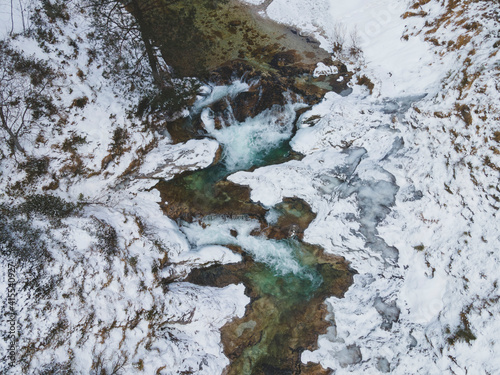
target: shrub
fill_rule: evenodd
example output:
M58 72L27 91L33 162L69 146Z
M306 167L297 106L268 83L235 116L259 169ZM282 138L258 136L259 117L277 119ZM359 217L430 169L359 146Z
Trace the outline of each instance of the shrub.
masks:
M35 213L41 214L54 219L60 219L68 217L77 210L77 206L75 204L66 201L59 197L50 195L37 194L33 195L28 195L25 202L19 206L19 211L28 215Z
M108 255L112 255L117 251L118 247L118 236L116 230L109 224L103 221L93 217L96 227L95 235L98 239L98 246L101 251Z
M42 7L50 22L55 22L60 19L65 22L69 21L70 17L68 11L67 13L67 8L66 4L62 1L57 1L57 0L53 2L49 0L42 0Z
M186 107L199 91L200 85L196 80L190 79L184 79L183 81L171 82L167 84L161 89L152 90L141 98L137 106L136 113L137 118L157 113L165 114L168 116L172 116Z
M84 108L87 104L89 100L87 96L83 96L85 97L82 97L74 99L71 105L71 107Z
M41 229L33 227L29 219L21 217L17 214L17 209L8 207L2 204L0 207L0 249L3 255L11 256L13 258L31 264L38 264L44 260L50 259L50 254L46 243L42 238L44 233Z
M2 49L10 58L10 64L12 64L13 71L29 77L33 86L38 86L42 84L47 80L53 79L57 76L55 72L45 61L36 59L32 57L27 57L18 52L11 49L10 50L5 44Z
M452 334L451 330L448 326L445 331L449 336L447 337L447 341L450 346L453 346L457 341L460 342L460 341L465 342L470 345L471 341L476 340L476 337L472 331L470 327L470 323L466 315L470 312L471 306L469 306L460 313L460 317L461 323Z
M124 128L118 127L114 130L112 138L112 142L110 145L110 152L117 155L122 155L125 151L125 147L127 140L129 136L128 131Z
M32 120L38 120L44 117L49 118L57 113L57 108L54 104L51 97L44 95L37 95L34 92L25 99L27 106L32 112Z
M48 172L49 163L49 159L46 157L42 158L28 158L27 162L21 163L19 167L25 171L27 175L26 174L26 179L28 182L32 182Z
M66 138L63 143L61 147L62 151L67 152L75 153L76 151L76 147L79 145L87 143L86 137L83 137L79 135L74 135L70 137L72 138Z

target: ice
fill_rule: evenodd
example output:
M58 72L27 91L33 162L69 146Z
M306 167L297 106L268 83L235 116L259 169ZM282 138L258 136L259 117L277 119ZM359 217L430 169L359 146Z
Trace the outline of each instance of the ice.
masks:
M396 305L394 301L387 303L380 298L381 297L376 297L374 302L374 306L378 313L383 317L384 321L381 328L388 330L392 328L393 323L398 321L400 313L400 309Z
M390 368L390 364L388 360L386 358L382 357L377 360L376 368L381 372L384 373L390 373L391 369Z
M426 14L403 18L409 2L386 0L277 0L271 1L245 0L266 10L268 16L317 39L330 52L339 30L359 33L360 59L346 58L348 68L368 77L375 84L373 94L353 81L343 96L331 93L301 116L291 146L306 157L278 165L233 174L228 179L252 187L251 198L269 208L290 196L307 201L317 216L305 233L304 240L325 247L325 251L344 256L358 272L344 298L328 298L326 302L332 326L318 340L318 350L303 352L302 360L316 362L340 375L385 372L397 374L500 374L498 263L498 163L498 92L497 23L493 1L457 2L453 11L444 2L432 0L418 7ZM207 86L191 114L200 114L211 138L174 145L153 131L141 131L128 116L130 100L104 76L98 62L88 63L93 45L80 40L90 30L89 19L66 2L71 12L71 22L56 21L52 26L64 35L46 50L28 36L18 35L12 42L13 47L42 59L65 73L55 81L61 105L69 107L74 98L85 95L90 99L86 108L64 112L64 127L41 123L22 140L30 155L50 157L50 171L28 187L37 194L57 177L59 187L50 192L85 207L77 217L63 220L60 228L50 229L53 259L43 270L50 276L41 285L59 284L47 295L27 287L19 290L18 304L22 348L36 347L26 368L16 367L10 373L63 372L90 373L94 355L102 354L108 370L123 353L129 357L123 372L134 374L141 359L145 373L154 373L164 365L167 373L195 372L210 375L222 373L229 360L223 355L219 327L245 312L244 284L212 289L185 283L170 283L166 292L162 282L202 264L239 261L240 257L218 243L239 244L284 275L298 271L292 248L273 243L266 248L264 240L248 235L258 224L217 222L221 231L185 226L184 233L160 211L154 178L170 178L174 173L209 166L220 143L227 147L226 161L234 169L244 168L272 143L290 136L290 109L271 110L264 116L217 131L207 105L247 90L251 84L238 81L227 87ZM24 1L4 2L0 18L2 36L21 31L28 22L28 4ZM14 161L5 146L1 163L1 190L6 192L25 178L24 173L14 173L22 157ZM74 157L59 147L75 133L87 140L76 148L85 170L75 175L59 173ZM102 161L107 155L115 127L130 129L127 150L102 170ZM113 227L117 233L116 258L105 255L96 236L96 219ZM72 59L66 37L78 41L80 55ZM0 296L5 300L6 263L2 263ZM20 265L19 282L30 286L30 273ZM144 156L142 169L129 175L129 166ZM472 39L462 47L449 43L465 35ZM315 74L329 74L335 71L320 64ZM47 230L47 221L38 220L32 224ZM159 146L149 153L141 154L151 143ZM467 328L476 340L464 341ZM472 117L472 126L464 121L464 112ZM237 228L237 239L224 232ZM270 143L259 133L270 132ZM1 340L1 349L4 354L7 342ZM271 210L266 218L276 220ZM72 359L69 371L64 362ZM443 15L450 18L438 25ZM279 117L283 127L271 118ZM77 78L80 69L86 78Z
M205 86L204 88L205 92L203 96L200 96L190 111L194 114L200 113L203 109L227 96L234 98L237 94L247 91L251 86L247 83L239 80L235 80L231 85L225 86Z
M215 262L224 264L231 263L237 263L243 260L240 255L234 253L226 247L217 245L213 245L211 246L204 246L194 250L187 252L182 253L173 259L177 263L188 261L194 266L199 265L206 265L210 263Z
M153 151L147 154L142 164L139 172L143 176L158 178L168 180L177 174L184 171L200 169L209 166L213 161L219 147L219 143L211 139L190 140L186 142L173 145L168 138L164 138Z
M347 366L356 364L362 361L362 354L359 347L355 345L350 345L336 353L336 357L341 367L345 368Z

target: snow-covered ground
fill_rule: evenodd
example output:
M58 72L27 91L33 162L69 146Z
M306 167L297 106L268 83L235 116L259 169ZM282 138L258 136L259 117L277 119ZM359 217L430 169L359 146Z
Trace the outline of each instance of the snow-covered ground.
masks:
M219 289L174 282L178 277L198 264L238 262L241 257L222 247L192 247L176 224L161 212L159 192L151 189L160 178L168 179L181 172L205 167L211 164L219 147L218 142L210 139L193 140L174 145L166 133L150 129L128 112L140 97L133 92L124 98L122 88L103 72L107 56L91 53L96 44L85 37L92 30L91 19L76 2L65 2L69 20L58 18L46 27L55 32L55 39L42 46L36 41L36 33L29 36L18 35L10 41L11 48L46 62L58 75L46 89L60 110L54 117L42 120L26 130L19 139L28 156L17 152L12 157L5 133L1 141L0 180L1 203L13 209L35 194L49 194L80 205L75 212L58 220L39 214L12 214L22 222L28 222L29 231L40 230L39 242L27 244L31 253L49 251L46 259L31 260L36 270L21 258L6 256L8 248L2 238L0 264L0 330L0 372L11 374L65 373L91 374L115 373L176 374L192 371L209 375L220 373L229 362L223 354L219 329L233 317L242 316L249 299L244 294L244 285L233 285ZM9 264L14 266L16 326L15 362L12 368L8 359L9 306L8 301ZM20 5L31 5L32 13L39 2L15 2L13 12L14 28L11 27L11 2L1 1L2 38L9 38L10 31L23 32ZM34 177L20 167L30 159L49 160L45 170ZM74 99L85 98L84 105L74 105ZM0 225L13 221L7 217ZM33 283L34 274L40 278Z
M350 35L356 30L356 44L363 51L356 61L346 52L337 54L341 59L348 60L374 83L373 94L358 85L348 98L328 94L322 103L303 115L301 128L292 142L293 148L307 155L303 160L258 169L252 173L238 172L230 180L251 186L253 199L270 206L285 197L296 196L306 200L319 215L305 233L305 240L322 245L328 251L345 256L359 273L344 299L328 299L333 327L319 341L319 350L303 353L303 361L319 362L338 374L388 372L399 374L492 374L500 372L498 269L500 241L499 202L500 143L498 32L499 5L489 1L444 3L436 1L308 1L274 0L267 9L267 16L316 36L325 48L332 49L336 41L345 40L344 50L349 49Z
M337 374L391 372L398 374L494 374L500 372L498 262L500 227L497 212L500 205L499 168L500 119L499 115L498 6L494 1L456 1L452 7L438 0L411 2L404 0L276 0L272 1L246 0L265 9L267 16L315 36L328 51L340 43L334 55L375 84L371 94L365 86L353 85L353 93L345 98L330 92L321 103L302 115L292 147L307 156L302 160L234 174L232 180L252 187L252 199L270 207L285 197L297 196L307 201L318 215L303 238L347 259L359 273L344 299L328 299L332 328L319 338L319 350L303 353L303 361L317 361ZM241 316L248 301L242 284L219 289L169 282L195 265L216 262L236 262L240 258L222 247L194 246L158 206L159 194L151 189L159 178L171 178L175 173L211 165L219 143L209 138L173 145L167 134L147 128L128 113L135 94L123 97L110 78L103 77L103 57L95 57L85 36L91 29L89 18L68 1L70 21L58 19L52 24L57 40L42 47L31 37L18 36L10 42L14 48L48 62L59 74L50 89L63 109L54 123L47 120L30 129L19 140L29 156L50 159L46 172L25 181L29 173L17 168L28 160L19 153L12 157L5 141L1 140L0 187L2 203L16 208L27 196L46 192L81 205L80 209L58 221L36 214L29 223L40 230L50 256L40 271L45 290L32 289L29 268L18 259L2 256L0 272L1 333L8 331L7 304L8 262L16 266L17 364L9 374L32 374L50 370L85 374L120 369L124 373L219 374L229 362L221 349L219 328L234 316ZM11 23L11 2L0 0L1 37L29 27L27 14L35 8L37 2L16 2ZM0 353L6 359L8 342L3 335ZM82 108L71 103L84 96L89 100ZM360 47L361 54L350 54L351 47ZM8 361L1 360L0 369L5 371ZM126 135L118 148L118 134Z

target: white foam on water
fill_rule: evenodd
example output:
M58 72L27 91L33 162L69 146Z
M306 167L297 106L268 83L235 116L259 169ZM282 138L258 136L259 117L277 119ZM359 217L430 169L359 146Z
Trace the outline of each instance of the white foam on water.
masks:
M285 241L269 240L264 237L256 236L251 235L252 230L259 228L259 224L256 220L234 219L215 218L205 220L206 227L204 228L198 223L185 224L182 229L192 243L197 247L201 247L214 244L223 245L234 245L239 246L244 250L251 255L253 259L257 262L266 264L274 269L275 273L282 276L291 273L313 279L313 275L309 275L309 270L302 266L295 255L297 250L292 241ZM236 237L232 236L230 232L232 230L237 232Z
M212 111L208 107L202 111L201 118L208 133L224 146L224 161L228 170L233 171L249 168L257 162L262 160L270 151L278 146L282 142L290 138L292 133L295 117L295 111L304 104L289 104L282 106L276 105L269 109L252 118L248 118L243 122L239 122L233 119L229 126L224 126L220 129L215 129L215 123Z

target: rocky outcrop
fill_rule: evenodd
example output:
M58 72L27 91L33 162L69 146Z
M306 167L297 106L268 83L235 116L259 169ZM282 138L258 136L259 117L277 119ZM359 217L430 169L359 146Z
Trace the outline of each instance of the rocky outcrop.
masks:
M245 216L251 218L256 218L262 220L266 212L263 207L250 201L250 191L248 187L238 185L228 181L219 181L211 185L207 184L201 188L191 179L197 175L194 173L188 172L169 181L160 181L155 187L160 193L162 201L161 206L165 214L173 219L179 219L187 222L191 222L196 218L200 218L210 215L220 215L230 217L234 217Z

